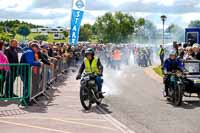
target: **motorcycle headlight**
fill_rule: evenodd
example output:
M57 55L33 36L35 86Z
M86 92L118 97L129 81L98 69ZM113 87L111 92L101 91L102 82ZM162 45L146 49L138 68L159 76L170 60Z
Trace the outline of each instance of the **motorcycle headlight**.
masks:
M95 80L91 80L87 82L89 83L88 84L92 86L93 85L95 85Z
M90 80L90 78L91 77L87 76L85 77L84 78L85 82L86 81Z

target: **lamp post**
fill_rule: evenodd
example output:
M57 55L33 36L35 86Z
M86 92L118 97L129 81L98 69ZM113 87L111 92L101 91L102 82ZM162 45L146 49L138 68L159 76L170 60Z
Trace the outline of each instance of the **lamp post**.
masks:
M163 47L164 45L164 31L165 33L164 29L164 25L167 18L165 15L163 15L159 18L161 18L163 25Z

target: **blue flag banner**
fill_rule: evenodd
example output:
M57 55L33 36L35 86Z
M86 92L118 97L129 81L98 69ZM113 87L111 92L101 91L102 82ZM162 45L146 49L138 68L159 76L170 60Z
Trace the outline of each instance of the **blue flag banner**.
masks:
M72 45L77 45L79 37L79 33L82 19L84 14L86 2L85 0L73 0L73 5L71 19L70 33L69 36L69 43Z

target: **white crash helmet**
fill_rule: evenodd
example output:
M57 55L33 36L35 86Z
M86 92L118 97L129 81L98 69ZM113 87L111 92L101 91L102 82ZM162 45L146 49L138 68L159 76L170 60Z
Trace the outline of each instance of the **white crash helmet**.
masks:
M170 55L175 55L176 57L176 50L172 49L171 51L170 49L169 55L172 56Z

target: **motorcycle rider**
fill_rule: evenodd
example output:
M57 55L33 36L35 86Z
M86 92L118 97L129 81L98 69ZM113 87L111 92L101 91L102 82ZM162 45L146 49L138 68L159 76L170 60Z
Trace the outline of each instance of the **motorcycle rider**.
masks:
M168 91L167 91L169 84L170 76L166 75L168 72L176 72L178 70L183 72L184 71L184 67L181 61L177 58L176 54L176 50L171 50L169 54L169 58L165 60L163 67L163 72L165 76L164 76L165 92L164 96L167 97L168 95Z
M79 70L78 74L76 78L77 80L82 78L81 77L81 76L84 70L85 70L86 75L88 73L95 73L96 77L97 75L96 80L95 78L98 88L99 92L100 92L99 96L100 98L104 98L103 94L102 93L102 85L103 81L101 77L103 76L103 65L102 65L100 60L99 58L95 56L95 53L93 49L92 48L88 48L85 53L85 56L84 61L81 66Z

